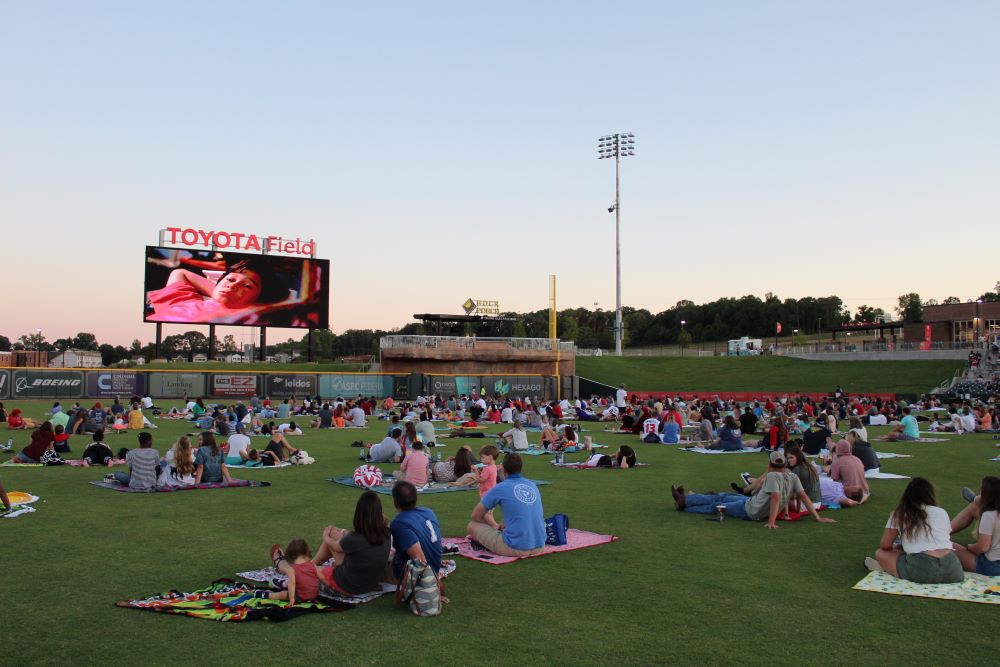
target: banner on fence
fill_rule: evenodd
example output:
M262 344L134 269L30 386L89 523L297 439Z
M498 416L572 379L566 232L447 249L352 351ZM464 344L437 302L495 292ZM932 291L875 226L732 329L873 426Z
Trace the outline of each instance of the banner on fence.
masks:
M93 398L117 397L124 396L125 400L134 395L141 396L146 390L146 374L135 372L124 372L92 371L86 373L86 396Z
M214 397L250 397L258 393L258 376L250 374L212 374L210 381L210 395Z
M149 390L151 395L157 398L181 398L186 396L192 399L205 396L206 380L205 375L198 373L182 373L164 372L164 373L150 373Z
M313 396L318 393L317 376L304 374L284 375L276 374L265 376L265 395L271 398L283 398Z
M350 398L358 395L382 398L390 395L393 389L393 376L387 375L357 374L338 374L336 375L320 375L319 380L319 394L325 398L332 398L339 397Z
M17 399L46 398L50 397L61 398L79 398L83 396L83 385L84 373L79 371L23 371L19 370L12 373L12 381L13 387L12 398Z

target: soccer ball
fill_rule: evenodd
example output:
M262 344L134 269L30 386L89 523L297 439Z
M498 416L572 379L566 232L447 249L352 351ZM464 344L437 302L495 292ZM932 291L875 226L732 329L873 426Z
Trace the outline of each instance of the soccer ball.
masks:
M355 471L353 479L356 486L367 489L371 489L382 484L383 478L381 470L375 466L367 464L359 466Z

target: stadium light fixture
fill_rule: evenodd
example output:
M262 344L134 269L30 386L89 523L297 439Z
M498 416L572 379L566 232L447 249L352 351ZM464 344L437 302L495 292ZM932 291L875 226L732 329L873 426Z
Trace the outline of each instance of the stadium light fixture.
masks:
M634 150L635 139L633 133L616 133L600 137L598 141L598 159L607 159L614 158L616 166L616 193L614 205L609 208L609 212L614 212L616 217L616 243L615 247L616 261L616 291L615 336L616 356L622 356L623 329L622 320L621 291L620 221L620 162L621 158L635 155Z

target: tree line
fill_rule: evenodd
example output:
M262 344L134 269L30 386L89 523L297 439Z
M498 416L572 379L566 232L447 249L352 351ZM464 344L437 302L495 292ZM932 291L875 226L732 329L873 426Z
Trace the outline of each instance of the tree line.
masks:
M702 305L685 299L659 313L628 307L623 307L623 337L626 346L686 345L745 337L766 339L775 336L778 322L782 325L781 336L789 336L796 329L802 334L814 334L852 322L890 321L892 317L879 308L861 305L852 314L838 296L791 298L781 299L769 292L762 299L752 294L738 298L723 298ZM459 323L438 327L415 322L390 331L353 328L338 335L327 329L312 331L313 358L321 360L377 355L380 337L393 334L416 335L548 337L548 309L525 313L505 312L503 319L478 323ZM84 332L50 342L39 332L21 335L15 342L0 334L0 351L21 350L62 351L68 349L96 350L101 353L103 364L110 365L140 356L149 360L155 357L154 345L136 339L127 347L100 343L94 334ZM583 348L610 348L614 346L614 311L575 308L560 310L557 315L558 336ZM180 354L187 358L209 352L209 338L203 333L194 330L164 337L159 357L172 358ZM920 322L924 305L937 305L936 299L922 300L917 292L899 295L894 315L903 321ZM308 333L297 339L291 337L267 346L266 355L285 353L302 360L307 357ZM226 335L214 345L217 353L243 352L233 335ZM984 301L1000 301L1000 281L993 288L978 298ZM962 303L957 297L948 297L940 303Z

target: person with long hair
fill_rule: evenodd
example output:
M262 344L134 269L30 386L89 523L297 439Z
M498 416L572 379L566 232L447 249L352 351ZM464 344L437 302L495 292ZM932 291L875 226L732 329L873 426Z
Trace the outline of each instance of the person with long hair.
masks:
M188 436L180 436L170 450L168 450L159 480L159 485L166 487L176 487L187 486L195 484L195 455Z
M216 441L213 433L206 431L200 434L200 444L195 457L195 484L208 483L218 483L224 480L230 484L232 480L230 474L223 460L223 454Z
M982 479L980 495L974 498L970 504L952 520L951 529L952 534L959 532L967 527L974 521L978 521L978 528L975 534L976 541L966 545L952 543L964 570L990 576L1000 576L1000 515L1000 477L987 476Z
M962 564L954 550L950 539L951 522L946 511L937 505L936 492L931 482L922 477L915 477L908 484L898 504L889 517L874 559L870 557L865 558L865 566L871 571L883 571L895 577L923 584L958 583L964 580Z
M377 589L385 571L390 549L389 527L378 495L369 490L362 493L357 501L351 531L333 525L327 526L323 532L322 543L311 562L320 568L320 581L342 595L355 595L369 592Z
M37 429L32 432L30 443L25 447L16 455L15 460L25 463L31 463L35 464L39 463L43 455L46 451L54 448L55 434L51 422L45 421L39 425Z
M706 449L720 450L725 451L739 451L743 450L742 433L736 419L731 415L727 415L724 419L722 427L718 429L717 438L713 439Z
M464 446L459 449L454 457L450 457L445 461L435 463L432 467L432 477L435 482L454 483L468 475L467 484L461 485L470 485L476 482L476 478L472 471L475 461L471 450L468 446Z

